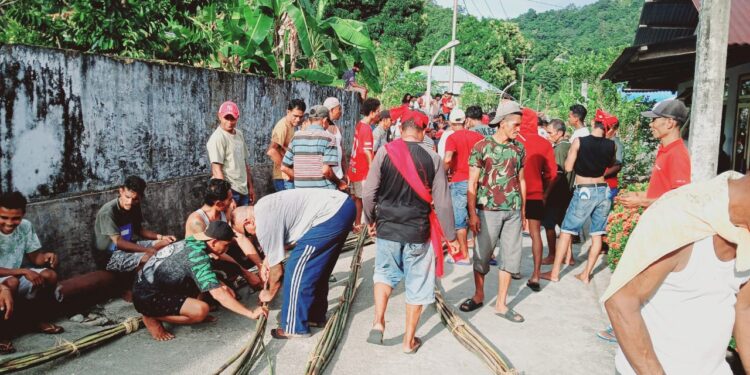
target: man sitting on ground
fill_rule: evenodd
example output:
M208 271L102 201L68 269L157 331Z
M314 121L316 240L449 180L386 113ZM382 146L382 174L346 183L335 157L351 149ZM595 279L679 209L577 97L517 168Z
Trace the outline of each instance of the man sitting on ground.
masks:
M210 179L205 193L203 206L189 215L185 227L185 238L204 231L208 226L210 222L217 221L228 222L227 218L234 206L230 183L220 179ZM262 261L255 248L251 242L245 238L236 238L236 243L242 251L235 254L230 254L231 246L227 253L220 255L217 261L213 262L213 266L227 275L229 280L233 281L242 276L253 289L260 289L263 285L257 274L248 271L236 258L241 259L246 256L260 268Z
M139 273L133 287L133 301L135 309L142 314L144 324L156 341L167 341L176 337L162 326L162 322L177 324L193 324L203 322L208 316L209 308L208 304L196 298L199 293L207 292L225 308L251 319L256 319L263 315L267 315L267 311L260 306L251 311L237 301L234 293L229 287L221 284L211 266L209 255L219 256L225 253L235 234L229 225L222 221L214 221L209 224L205 231L188 237L184 240L171 244L149 259Z
M0 195L0 320L9 320L13 311L14 301L20 298L27 300L37 299L46 302L62 299L57 282L57 275L54 270L58 264L58 259L56 253L41 251L41 244L31 223L23 218L26 212L27 200L20 192L7 192ZM2 327L0 339L0 354L7 354L15 352L12 342L3 336L7 331L7 327ZM55 334L63 332L63 328L48 322L39 322L38 329L44 333ZM21 268L24 257L33 264L34 268ZM40 315L51 310L37 306L33 310ZM41 316L24 316L24 319L38 320Z
M282 263L286 248L291 248L289 258L282 273L288 276L283 278L284 299L281 312L280 327L270 331L275 339L284 339L310 336L309 326L320 327L325 326L328 304L329 278L354 220L355 204L349 196L337 190L311 188L281 191L261 198L255 206L241 207L233 211L232 222L235 230L248 236L255 236L266 255L261 276L268 284L268 289L260 293L261 302L270 302L281 287Z
M96 216L95 225L95 238L98 251L94 252L94 258L99 268L117 272L131 272L144 263L160 249L175 241L175 237L171 235L161 235L142 226L143 217L140 205L140 201L145 192L146 182L138 176L130 176L125 179L124 183L119 189L119 196L101 207ZM145 240L135 241L134 234Z

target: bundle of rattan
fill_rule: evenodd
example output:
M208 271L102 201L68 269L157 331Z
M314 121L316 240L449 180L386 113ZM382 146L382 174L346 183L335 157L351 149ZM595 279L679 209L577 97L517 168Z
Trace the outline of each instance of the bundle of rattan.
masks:
M129 334L139 329L141 322L141 318L132 317L117 325L91 334L72 342L66 342L55 346L47 350L17 357L0 363L0 374L4 374L26 369L49 362L61 357L73 354L102 345L107 342L115 338Z
M450 306L446 304L440 290L436 287L435 294L437 311L440 315L442 321L450 330L453 335L457 338L459 342L476 355L489 367L493 374L502 375L517 374L518 372L508 363L504 360L502 355L497 352L494 347L488 343L470 326L453 311Z
M239 363L232 373L233 374L239 374L243 375L248 374L261 355L265 354L265 346L263 341L267 320L266 316L262 316L257 320L255 333L242 350L232 357L213 374L217 375L220 374L234 363ZM272 374L273 372L273 367L269 362L269 367Z
M332 357L338 344L342 338L357 288L357 281L361 265L361 261L362 251L367 237L364 231L359 236L352 259L351 268L345 290L339 300L339 304L328 320L320 339L308 360L305 373L309 375L322 373L328 363Z
M352 233L347 238L342 248L341 252L345 252L350 251L356 249L359 243L360 235ZM363 247L371 244L374 242L372 238L366 237L365 241L360 245Z

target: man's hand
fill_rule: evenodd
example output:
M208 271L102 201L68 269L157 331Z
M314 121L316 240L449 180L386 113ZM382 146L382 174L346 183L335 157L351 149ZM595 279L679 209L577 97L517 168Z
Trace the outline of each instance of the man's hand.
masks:
M6 320L10 319L11 315L12 315L14 303L12 295L10 288L1 285L0 290L0 315L2 315L3 319Z
M349 186L348 185L344 180L341 180L338 185L338 190L345 191L347 190Z
M632 192L627 192L629 193L624 193L617 197L616 198L616 202L618 202L626 208L635 208L643 206L643 196L640 194Z
M460 253L460 246L458 241L456 240L452 240L454 241L449 241L448 246L449 244L449 253L452 257Z
M273 297L270 291L266 289L263 289L259 294L259 301L262 303L269 303L272 299Z
M160 240L165 241L169 241L166 243L170 244L176 241L176 237L173 235L161 235L161 236Z
M373 238L375 238L377 234L376 227L376 223L370 223L372 224L368 224L368 235Z
M268 282L270 273L270 268L267 262L265 261L264 261L261 266L259 273L259 275L261 279L264 284Z
M165 238L161 239L163 240L159 240L154 243L153 242L153 247L158 253L158 251L172 243L171 241Z
M251 202L253 206L254 205L257 203L256 198L256 194L254 190L254 188L250 188L248 194Z
M32 270L28 269L26 269L24 274L23 276L32 283L33 286L37 287L43 285L44 281L43 277L38 273Z
M481 224L480 220L477 214L473 213L470 213L469 218L469 227L470 229L475 235L479 233Z
M43 264L47 265L49 268L53 269L57 268L59 262L58 258L56 254L51 252L49 252L43 254Z
M267 307L261 306L257 306L252 312L252 318L254 319L258 319L262 316L268 317L268 315L269 311L268 311Z

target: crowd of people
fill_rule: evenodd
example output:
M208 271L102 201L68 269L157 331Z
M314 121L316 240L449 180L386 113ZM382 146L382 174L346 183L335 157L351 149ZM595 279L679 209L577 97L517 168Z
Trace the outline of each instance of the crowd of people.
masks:
M486 277L496 265L499 288L493 312L510 323L524 323L525 317L507 304L511 280L521 278L522 236L527 231L532 243L533 270L525 284L534 292L541 292L541 280L560 281L562 265L573 265L572 243L586 228L591 240L585 267L576 277L587 285L602 253L606 252L607 218L615 200L626 207L658 206L663 194L674 200L688 199L666 193L690 183L690 156L679 134L689 112L679 99L661 102L643 116L651 118L650 129L660 144L647 192L618 194L618 176L623 164L623 146L617 136L619 118L599 108L587 126L588 111L582 104L571 105L567 124L505 98L491 114L474 105L461 109L449 91L434 97L404 95L400 106L382 110L380 101L364 93L360 119L354 126L349 155L344 155L342 115L345 109L333 96L309 108L301 99L292 99L271 132L267 153L273 164L273 193L257 200L244 135L236 126L241 114L237 104L227 101L218 108L218 126L206 144L211 170L202 205L187 217L183 241L171 234L157 233L145 227L140 202L145 195L146 181L134 175L126 178L113 199L102 206L96 216L94 257L98 267L131 281L132 302L155 340L168 340L174 337L161 323L190 324L213 320L208 311L213 303L252 319L268 314L267 305L282 291L281 323L270 332L276 340L310 336L310 328L326 325L329 280L348 233L366 231L376 240L374 283L375 316L367 341L376 345L383 342L388 301L394 287L405 282L406 324L402 351L415 354L423 343L415 333L423 307L434 302L435 279L443 274L444 263L472 266L475 291L458 306L464 313L484 307ZM654 325L665 323L658 311L680 302L658 285L684 276L668 274L693 265L687 242L661 240L662 250L679 252L628 268L638 270L614 288L606 305L613 324L598 334L602 339L622 343L616 368L622 374L656 367L672 341L660 338ZM11 317L15 300L62 301L66 293L56 282L57 255L43 250L30 222L24 219L26 200L18 191L0 195L0 309L4 321ZM745 177L729 184L729 224L719 229L695 218L706 236L693 238L696 247L715 248L719 261L732 260L739 235L726 228L747 227L747 190L737 190L749 183ZM259 293L259 305L251 309L237 301L235 290L246 283ZM713 287L727 297L748 279L731 274L730 282ZM62 329L43 318L37 327L45 333L59 333ZM10 340L2 338L0 352L13 352ZM645 319L646 309L655 304L652 320ZM357 90L354 67L348 85ZM640 321L634 315L644 303L644 317ZM542 229L548 246L545 257ZM715 234L724 240L705 240ZM32 268L21 266L25 257ZM701 258L714 259L701 250ZM640 358L644 348L651 351Z

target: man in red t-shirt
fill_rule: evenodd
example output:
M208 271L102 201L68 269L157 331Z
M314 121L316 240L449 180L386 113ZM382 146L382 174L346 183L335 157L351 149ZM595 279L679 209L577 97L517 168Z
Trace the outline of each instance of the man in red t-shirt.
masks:
M534 263L533 272L526 285L535 292L541 291L539 283L543 251L543 246L541 232L541 222L544 217L546 200L552 189L554 181L557 177L557 166L553 149L550 141L538 135L538 114L530 108L523 108L520 134L517 139L523 144L526 154L526 163L524 167L525 193L523 214L527 224L532 243L532 252Z
M361 112L364 117L356 125L349 168L347 175L352 194L357 210L353 232L358 233L361 229L363 183L366 178L369 171L369 167L374 157L373 152L373 138L371 125L377 122L379 118L380 106L380 101L375 98L369 98L364 101L361 108Z
M454 132L447 138L444 161L446 169L452 176L449 185L453 207L455 226L461 257L466 260L458 264L469 265L468 256L467 234L468 224L468 205L467 198L469 171L469 159L472 149L476 143L484 139L483 134L466 129L464 125L466 118L463 110L456 108L451 111L449 118L451 128Z
M441 108L441 112L445 120L447 120L451 111L452 111L455 106L455 101L452 96L453 95L451 92L445 91L440 101Z
M680 100L670 99L656 104L653 110L641 113L644 117L651 118L650 128L654 137L659 140L660 144L650 179L648 188L646 192L628 193L622 195L618 201L628 208L639 207L648 207L662 195L667 192L689 183L691 179L691 165L689 152L680 136L680 129L687 119L688 109Z

